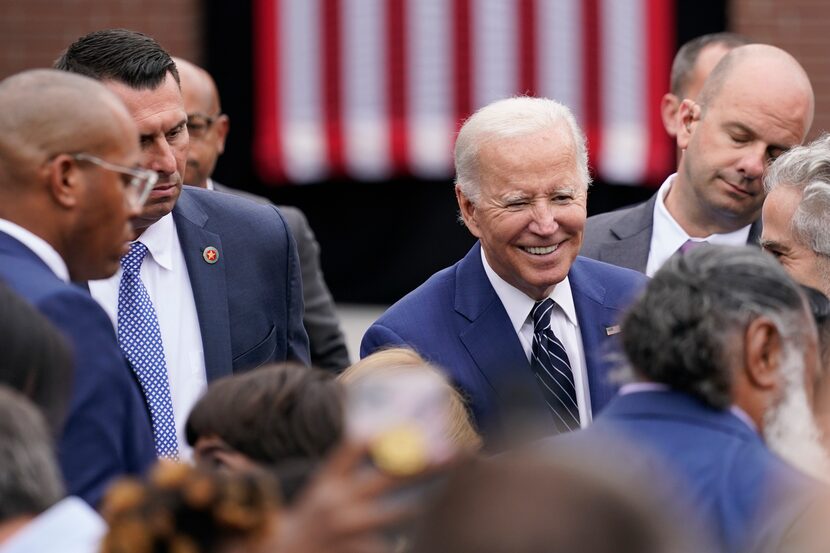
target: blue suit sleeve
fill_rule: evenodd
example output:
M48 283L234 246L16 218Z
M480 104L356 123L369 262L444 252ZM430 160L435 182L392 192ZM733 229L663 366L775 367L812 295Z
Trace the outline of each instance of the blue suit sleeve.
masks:
M407 342L392 330L381 324L375 323L366 332L361 342L360 353L360 357L363 358L379 349L385 347L408 346Z
M69 494L78 496L95 507L112 480L127 474L140 474L156 459L149 416L136 382L117 345L114 330L108 317L92 298L79 290L46 298L39 306L42 311L70 340L74 348L75 366L72 397L69 413L58 444L58 456Z
M301 269L296 244L284 219L279 215L284 228L287 243L286 266L286 289L289 295L286 302L287 310L287 359L298 361L306 365L310 364L309 340L303 322L304 308ZM278 209L272 206L275 212L279 213Z

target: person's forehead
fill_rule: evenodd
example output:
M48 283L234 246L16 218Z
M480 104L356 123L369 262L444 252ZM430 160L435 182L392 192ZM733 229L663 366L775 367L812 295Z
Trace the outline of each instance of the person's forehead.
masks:
M793 189L785 186L778 186L769 193L762 208L762 217L763 225L761 235L762 243L767 243L775 245L775 247L788 249L795 246L792 231L791 222L798 205L798 196Z
M188 70L180 73L181 79L181 91L185 107L188 112L208 112L213 111L214 100L211 86L206 77L193 71Z
M172 75L168 73L163 83L154 89L136 89L118 81L105 81L104 84L120 98L127 108L130 114L140 130L149 123L156 123L162 120L166 123L176 120L175 125L185 114L184 105L182 95L178 85Z
M514 194L526 189L530 192L540 192L539 185L543 183L546 191L575 187L580 189L580 174L575 146L571 137L565 133L539 133L532 135L504 138L488 142L483 145L480 153L487 188L495 195Z

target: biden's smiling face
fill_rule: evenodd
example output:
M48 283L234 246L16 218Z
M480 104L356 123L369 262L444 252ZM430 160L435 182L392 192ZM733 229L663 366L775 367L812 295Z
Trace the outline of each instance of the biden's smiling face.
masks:
M474 204L457 188L458 202L466 225L480 241L488 263L501 278L533 299L540 299L548 295L556 285L566 277L581 247L586 217L587 184L583 181L579 167L574 142L567 132L543 131L534 134L486 141L479 150L478 172L479 197Z

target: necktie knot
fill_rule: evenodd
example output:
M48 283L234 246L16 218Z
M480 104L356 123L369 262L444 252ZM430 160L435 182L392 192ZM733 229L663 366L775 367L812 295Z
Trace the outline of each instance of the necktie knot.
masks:
M124 272L132 274L139 274L142 262L148 252L148 247L139 241L131 243L129 252L121 258L120 262Z
M691 239L687 239L679 248L679 253L684 254L689 252L700 247L705 247L709 245L709 242L704 240L696 241Z
M547 299L537 301L534 306L531 312L531 316L533 320L534 328L534 333L545 329L550 326L551 315L554 302L551 298L545 298Z

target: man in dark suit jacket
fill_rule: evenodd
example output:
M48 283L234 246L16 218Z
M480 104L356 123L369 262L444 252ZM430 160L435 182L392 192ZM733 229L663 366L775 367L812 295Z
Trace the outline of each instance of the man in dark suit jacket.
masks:
M274 205L268 199L221 184L211 179L219 155L223 153L230 123L228 115L222 112L218 91L212 77L203 69L181 58L173 58L179 72L185 109L188 116L188 129L190 140L184 182L190 185L240 196L265 205ZM303 323L309 338L311 362L315 366L337 372L344 370L350 363L345 337L342 333L334 302L324 279L320 264L320 247L306 217L297 207L277 205L296 242L302 276L304 309Z
M782 50L767 45L746 45L731 50L715 67L696 100L689 90L674 118L664 117L676 125L668 131L676 133L677 143L682 153L677 173L668 177L660 189L648 202L623 210L593 216L587 221L582 255L643 272L650 276L673 254L688 243L703 241L728 245L756 244L760 235L760 215L764 197L762 177L765 166L780 153L802 141L810 127L813 115L813 92L807 75L795 59ZM771 75L777 86L767 86ZM720 43L712 43L708 49L714 48Z
M58 455L69 493L96 505L110 481L127 474L140 474L155 458L150 422L138 388L116 342L112 325L104 312L86 291L68 281L107 277L115 272L131 234L130 218L140 213L143 188L149 191L155 176L148 172L136 175L132 169L140 157L135 124L120 100L92 79L50 70L34 70L11 77L0 83L0 104L6 107L0 117L0 278L47 317L67 337L74 350L74 374L68 415L59 436Z
M601 409L617 389L609 379L610 361L606 356L611 336L618 331L616 319L646 280L638 273L577 257L581 242L589 180L584 137L567 108L549 99L516 98L497 102L477 112L462 127L456 145L456 193L464 222L479 241L461 262L436 274L392 307L366 331L360 352L364 356L386 345L406 344L444 368L469 400L478 427L490 436L499 426L501 407L522 395L522 408L527 414L548 417L548 431L553 431L558 402L573 407L566 429L588 424L592 413ZM542 350L542 331L551 330L565 352L565 366L545 367L535 360ZM551 323L535 319L533 313L544 304L551 315ZM565 374L568 382L550 380L541 372ZM568 395L564 397L552 395L551 389L563 387Z
M307 336L302 326L302 292L296 247L278 210L241 199L194 189L181 190L188 146L187 121L174 61L151 37L125 29L93 32L75 41L55 64L57 68L95 77L122 99L137 125L142 147L141 167L155 171L160 177L140 215L132 221L136 230L134 248L144 251L138 275L158 322L143 323L145 328L154 328L162 347L152 363L168 374L168 380L146 378L142 383L151 411L159 454L176 455L187 448L183 433L185 418L209 380L270 362L290 360L309 363ZM120 328L133 322L117 313L126 280L119 274L106 282L90 283L90 290ZM155 344L125 345L124 333L118 333L125 352L159 351ZM158 385L161 391L147 391Z
M693 518L702 519L724 551L738 553L776 544L805 505L809 479L767 450L764 437L780 430L799 437L788 442L799 451L820 449L816 422L811 418L804 380L815 371L817 336L799 288L770 257L751 247L712 246L671 258L656 275L622 322L622 343L637 381L622 387L591 428L568 437L571 444L592 445L601 456L617 456L622 451L617 444L627 445L648 460L638 470L666 477L653 483L672 501L691 505ZM549 445L565 447L568 443L554 439Z

